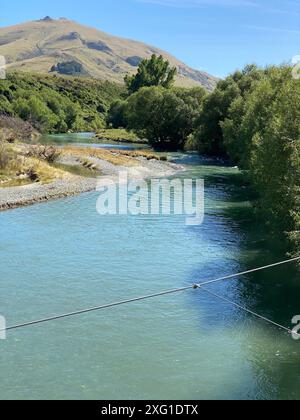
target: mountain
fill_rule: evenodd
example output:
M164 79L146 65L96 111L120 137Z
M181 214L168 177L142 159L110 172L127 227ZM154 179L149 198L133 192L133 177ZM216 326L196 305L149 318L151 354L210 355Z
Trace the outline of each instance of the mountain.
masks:
M43 19L5 28L0 28L0 54L6 58L8 69L46 73L54 73L88 76L94 78L122 82L126 74L135 72L141 59L148 58L153 54L161 54L170 61L172 65L178 67L177 85L189 87L200 85L211 91L217 82L216 78L204 72L192 69L169 54L157 48L138 42L112 36L98 30L84 26L72 21L62 18L57 20L47 17Z

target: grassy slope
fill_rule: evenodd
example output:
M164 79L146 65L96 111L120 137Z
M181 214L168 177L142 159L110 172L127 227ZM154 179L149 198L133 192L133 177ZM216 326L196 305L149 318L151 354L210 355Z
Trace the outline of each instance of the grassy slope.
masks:
M84 70L93 78L122 82L125 74L136 72L136 67L128 63L127 59L131 57L148 58L154 53L161 54L180 70L177 85L189 87L201 84L210 90L216 85L216 79L208 74L190 68L169 54L157 48L149 46L139 42L118 38L107 34L95 29L84 26L70 20L40 20L0 29L0 54L6 57L9 68L20 69L24 71L48 73L53 65L63 61L76 60L84 66Z

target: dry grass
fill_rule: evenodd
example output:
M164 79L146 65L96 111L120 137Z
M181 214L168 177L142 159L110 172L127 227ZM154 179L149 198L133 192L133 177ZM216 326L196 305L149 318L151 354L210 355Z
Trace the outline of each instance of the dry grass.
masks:
M5 171L3 170L7 169L11 159L11 152L7 145L0 139L0 171Z
M10 143L13 143L17 141L22 141L26 140L26 141L38 138L40 134L32 127L30 123L24 121L19 118L14 118L6 115L0 114L0 137L1 141L6 141Z
M101 171L91 169L82 165L77 165L79 164L71 165L57 162L53 164L54 167L60 169L65 172L69 173L73 175L88 178L95 178L101 175Z
M142 141L136 134L131 131L128 131L124 129L115 129L112 128L108 129L102 129L97 131L96 136L97 139L104 141L124 142L129 143L147 143L146 141Z
M34 157L41 160L46 161L51 164L57 161L61 154L60 150L53 146L35 145L25 148L25 152L26 156L30 157Z
M61 164L52 160L52 156L57 156L59 155L54 148L50 150L43 148L30 146L22 144L11 145L1 141L0 146L0 187L7 187L28 184L35 182L48 183L58 179L70 179L79 176L93 177L100 174L99 170L93 157L110 163L116 166L133 167L141 165L137 158L143 157L149 160L155 159L161 160L160 156L154 153L147 151L129 151L109 150L90 148L81 148L66 146L60 150L61 156L74 156L79 163L74 165ZM50 157L48 160L48 153Z
M148 140L139 138L133 131L122 128L114 129L116 128L104 128L99 130L98 130L93 139L93 143L125 143L132 144L148 145Z
M130 157L135 158L145 158L148 160L152 160L165 161L167 160L166 156L163 156L153 152L144 150L145 151L141 150L142 151L117 151L119 154ZM114 152L117 152L113 150L111 150Z
M24 158L24 172L29 174L31 170L38 176L37 180L44 183L49 183L55 180L60 179L71 179L72 175L69 173L58 168L52 166L47 163L36 158Z
M137 166L139 164L134 157L130 157L123 154L116 150L108 151L109 150L90 148L65 147L63 150L63 153L72 155L77 157L82 163L89 162L89 158L94 157L108 162L114 165L119 166L124 166L128 167Z
M28 184L35 182L49 183L57 179L66 179L71 177L71 174L58 168L53 167L50 163L37 157L31 156L27 156L24 152L25 149L21 145L13 146L3 142L0 142L0 183L1 187L5 187L18 186Z

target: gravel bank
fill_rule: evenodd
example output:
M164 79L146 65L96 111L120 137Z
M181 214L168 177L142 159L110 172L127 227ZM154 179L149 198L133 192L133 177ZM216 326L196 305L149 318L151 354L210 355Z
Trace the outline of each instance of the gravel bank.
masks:
M87 178L74 176L69 179L61 180L57 180L48 184L35 183L18 187L4 188L0 188L0 211L29 205L54 199L64 198L64 197L76 195L81 193L95 190L97 185L97 179L93 178ZM113 165L105 161L99 159L95 159L95 163L105 177L111 176L117 181L117 176L120 171L128 171L128 179L143 179L156 177L159 178L172 176L185 169L181 166L172 164L167 162L154 161L148 161L139 157L139 165L134 167L127 168Z
M56 180L55 182L48 184L42 184L36 183L18 187L4 188L0 189L0 211L6 210L23 206L31 205L36 203L65 197L79 194L84 192L93 191L96 187L96 179L79 177L71 180Z

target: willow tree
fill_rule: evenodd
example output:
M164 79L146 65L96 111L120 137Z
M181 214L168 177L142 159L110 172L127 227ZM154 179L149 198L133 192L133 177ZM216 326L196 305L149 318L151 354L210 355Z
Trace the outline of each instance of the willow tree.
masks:
M203 101L206 95L205 91L202 87L190 89L166 89L162 87L144 87L134 94L128 99L125 113L128 127L134 131L142 138L147 138L150 145L159 150L178 150L183 149L185 142L194 129L197 121L200 115Z

